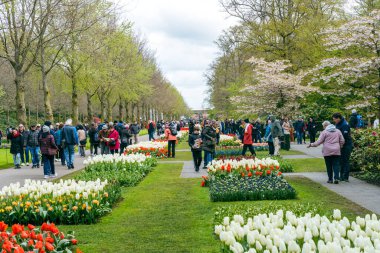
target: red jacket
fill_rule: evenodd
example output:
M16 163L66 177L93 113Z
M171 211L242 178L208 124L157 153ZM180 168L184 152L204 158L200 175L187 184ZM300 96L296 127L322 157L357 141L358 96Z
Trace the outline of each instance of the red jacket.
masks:
M116 145L114 146L110 146L108 145L111 151L112 150L118 150L120 147L119 134L114 128L114 130L110 132L108 138L116 140Z
M250 124L249 124L244 133L243 144L245 144L249 145L253 144L252 136L253 126Z

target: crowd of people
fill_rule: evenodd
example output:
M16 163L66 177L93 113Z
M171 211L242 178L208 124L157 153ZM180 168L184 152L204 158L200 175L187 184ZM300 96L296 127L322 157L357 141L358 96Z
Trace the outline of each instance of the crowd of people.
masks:
M348 121L339 112L333 115L333 124L328 121L324 121L321 127L311 116L306 122L302 116L293 121L286 117L278 119L274 116L268 116L264 124L259 119L252 121L246 120L208 120L198 121L192 120L188 121L189 133L188 143L193 155L195 171L199 171L203 160L203 169L214 159L216 146L221 134L235 134L243 143L242 153L244 157L249 149L252 156L256 155L253 143L268 142L269 155L279 156L281 149L289 150L292 141L298 144L306 144L306 135L310 140L309 148L323 144L323 153L328 173L329 183L337 183L341 180L348 181L349 175L349 161L353 146L350 131L354 129L365 127L361 116L354 109ZM61 165L74 170L75 147L78 146L79 156L86 157L86 146L89 141L89 155L108 154L122 154L127 146L138 142L138 138L141 128L148 129L149 140L155 140L155 135L162 136L168 141L168 158L175 158L177 134L187 124L183 121L167 121L161 120L157 122L150 120L144 124L135 123L130 124L120 121L97 123L72 125L72 120L68 119L65 123L59 123L53 124L47 120L42 126L38 124L32 125L27 129L21 124L16 128L8 127L5 134L10 145L10 152L13 156L15 169L19 169L23 166L29 166L31 160L32 168L44 167L44 178L57 177L54 162L60 161ZM380 127L378 118L373 125L374 129ZM317 142L316 139L319 129L321 133ZM4 133L0 131L0 140Z

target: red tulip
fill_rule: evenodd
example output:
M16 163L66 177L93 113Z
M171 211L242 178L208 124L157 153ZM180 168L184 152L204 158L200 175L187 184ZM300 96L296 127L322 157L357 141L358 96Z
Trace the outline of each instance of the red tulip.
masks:
M77 241L78 242L76 239L72 239L71 242L73 245L77 245Z
M3 222L0 222L0 232L5 232L7 230L8 226L8 225Z
M15 234L19 234L24 230L23 226L22 226L19 224L14 224L12 227L12 232Z

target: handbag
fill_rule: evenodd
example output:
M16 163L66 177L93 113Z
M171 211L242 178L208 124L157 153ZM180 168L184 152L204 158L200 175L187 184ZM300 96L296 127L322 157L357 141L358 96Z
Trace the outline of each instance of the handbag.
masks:
M112 140L109 141L109 146L113 147L116 146L116 141L112 139Z
M52 139L50 139L50 141L48 149L48 155L53 156L57 155L58 151L58 148L54 146L52 146Z

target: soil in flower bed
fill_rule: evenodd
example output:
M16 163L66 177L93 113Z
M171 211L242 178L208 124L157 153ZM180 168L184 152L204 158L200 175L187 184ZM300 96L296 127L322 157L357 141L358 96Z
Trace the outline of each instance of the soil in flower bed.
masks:
M210 199L215 202L224 201L232 201L273 200L296 199L296 191L284 178L275 176L273 177L250 177L240 178L234 177L216 178L210 182Z

